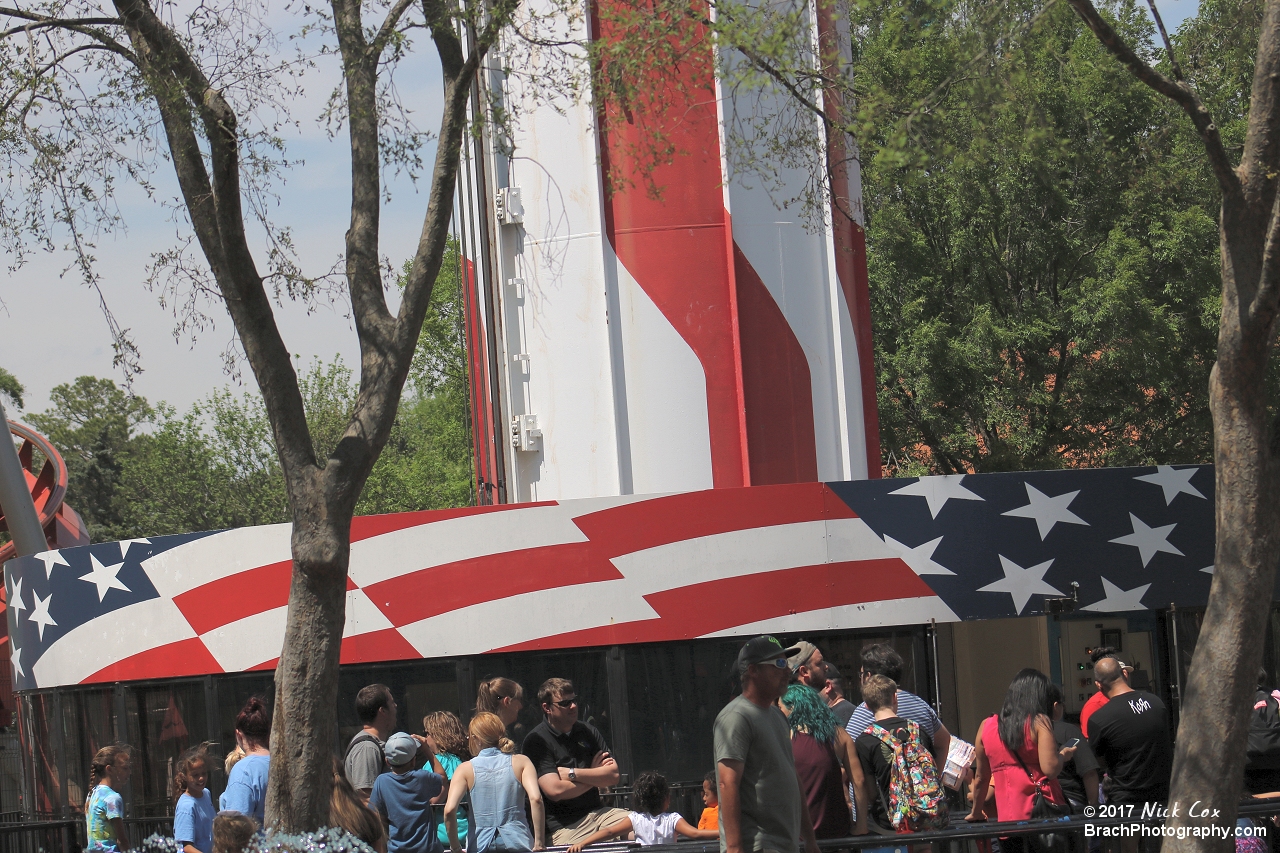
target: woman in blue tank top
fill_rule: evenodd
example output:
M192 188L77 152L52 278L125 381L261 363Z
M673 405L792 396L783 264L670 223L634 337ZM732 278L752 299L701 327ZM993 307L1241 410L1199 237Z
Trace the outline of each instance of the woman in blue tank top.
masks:
M458 766L451 781L445 812L445 823L449 838L451 853L462 853L457 827L458 808L464 796L470 793L471 821L468 843L470 853L541 850L545 847L544 824L544 805L532 762L524 755L513 755L514 745L505 735L505 726L497 715L481 711L469 723L470 749L474 757ZM524 796L529 798L534 825L532 833L525 817Z

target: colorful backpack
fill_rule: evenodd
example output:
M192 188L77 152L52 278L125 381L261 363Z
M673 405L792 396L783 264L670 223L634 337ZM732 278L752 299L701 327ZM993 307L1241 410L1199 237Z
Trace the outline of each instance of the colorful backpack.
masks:
M946 797L933 757L921 743L918 724L909 720L905 722L906 739L900 741L887 729L874 722L863 732L880 739L882 754L890 767L890 778L886 811L892 826L899 831L919 831L947 827L949 818Z

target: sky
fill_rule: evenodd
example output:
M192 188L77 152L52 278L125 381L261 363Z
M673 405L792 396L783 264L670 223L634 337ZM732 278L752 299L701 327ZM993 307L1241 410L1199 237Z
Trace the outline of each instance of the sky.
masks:
M246 366L238 382L224 371L223 355L231 339L231 322L219 304L207 306L216 323L194 339L174 335L175 317L143 284L150 255L175 245L175 227L164 210L136 190L122 194L121 205L129 230L99 239L96 249L104 295L111 309L139 347L143 372L134 379L134 391L153 403L164 401L183 411L224 384L244 391L255 387ZM25 385L25 413L47 410L51 388L85 374L122 380L121 372L112 366L111 336L96 298L73 271L62 274L71 261L69 253L33 256L25 266L0 281L0 363ZM274 219L292 227L306 273L326 272L336 258L348 223L350 191L348 139L344 131L331 140L316 119L339 74L335 58L322 59L306 81L306 98L294 104L300 129L286 136L289 157L306 162L287 173ZM339 354L351 367L359 364L355 332L341 304L323 305L309 313L305 306L285 301L276 311L285 344L305 364L318 357L327 361ZM425 177L416 185L403 175L386 181L393 198L382 213L381 253L398 266L414 249L423 222L428 184ZM441 77L425 42L417 55L397 72L400 94L414 112L419 128L435 128L441 104ZM1198 0L1165 0L1158 5L1170 31L1196 11ZM160 190L168 196L177 194L171 171L157 174ZM428 167L435 148L430 144L423 157Z

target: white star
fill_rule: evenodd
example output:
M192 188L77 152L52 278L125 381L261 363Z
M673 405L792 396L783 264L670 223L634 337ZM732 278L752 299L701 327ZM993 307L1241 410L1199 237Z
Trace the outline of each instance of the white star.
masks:
M14 581L12 591L7 598L8 606L13 610L19 612L26 609L25 605L22 601L21 594L22 592L21 587L23 579L20 577Z
M1166 540L1177 524L1173 524L1151 528L1130 512L1133 533L1111 540L1112 543L1135 546L1139 549L1143 565L1145 568L1156 552L1164 552L1182 556L1186 555Z
M1156 473L1135 477L1136 480L1152 483L1158 485L1162 488L1167 507L1178 494L1185 493L1203 499L1207 499L1200 491L1190 484L1190 479L1199 471L1198 467L1175 469L1170 466L1158 466Z
M1140 602L1142 597L1150 587L1150 583L1139 586L1131 590L1123 590L1104 577L1101 577L1106 598L1082 608L1084 610L1106 612L1120 612L1149 609Z
M11 662L15 672L17 675L26 676L21 664L20 658L21 654L21 649L15 645L12 645Z
M1027 505L1003 513L1001 515L1035 519L1042 542L1057 522L1090 526L1067 508L1079 493L1079 490L1054 497L1049 497L1028 483L1024 483L1029 501Z
M120 540L119 543L121 551L121 559L124 560L131 544L135 543L142 544L150 544L150 540L146 538L135 538L133 539Z
M125 591L131 591L116 577L124 562L109 566L105 566L91 553L91 559L93 570L89 573L80 577L81 580L95 584L101 601L104 599L106 592L110 589L119 589Z
M38 553L33 556L44 563L46 572L46 579L51 578L52 570L54 565L58 565L69 566L70 565L57 549Z
M938 537L913 548L909 547L886 534L883 539L889 547L898 551L900 559L904 562L918 575L954 575L954 573L932 559L932 555L943 537Z
M1002 555L999 556L1005 577L981 588L977 591L1010 593L1018 613L1020 614L1032 595L1065 595L1061 591L1051 586L1042 578L1053 563L1053 559L1025 569Z
M949 499L970 500L982 501L986 500L960 484L965 474L922 477L916 482L888 493L892 495L912 495L925 497L932 517L936 518Z
M1214 575L1215 573L1215 565L1211 565L1201 569L1199 571L1207 574Z
M52 592L46 599L42 600L38 595L33 592L33 598L35 605L33 612L29 617L29 621L37 622L38 626L40 640L42 641L43 637L43 631L46 626L55 626L58 624L52 618L49 612L49 608L52 598Z

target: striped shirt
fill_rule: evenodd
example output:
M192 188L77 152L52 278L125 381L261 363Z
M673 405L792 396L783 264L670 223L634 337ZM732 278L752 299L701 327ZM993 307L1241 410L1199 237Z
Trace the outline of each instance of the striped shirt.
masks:
M902 718L914 721L933 738L942 724L933 707L928 703L913 693L900 689L897 693L898 710L897 715ZM874 715L864 701L855 709L846 729L851 738L856 740L874 720Z

